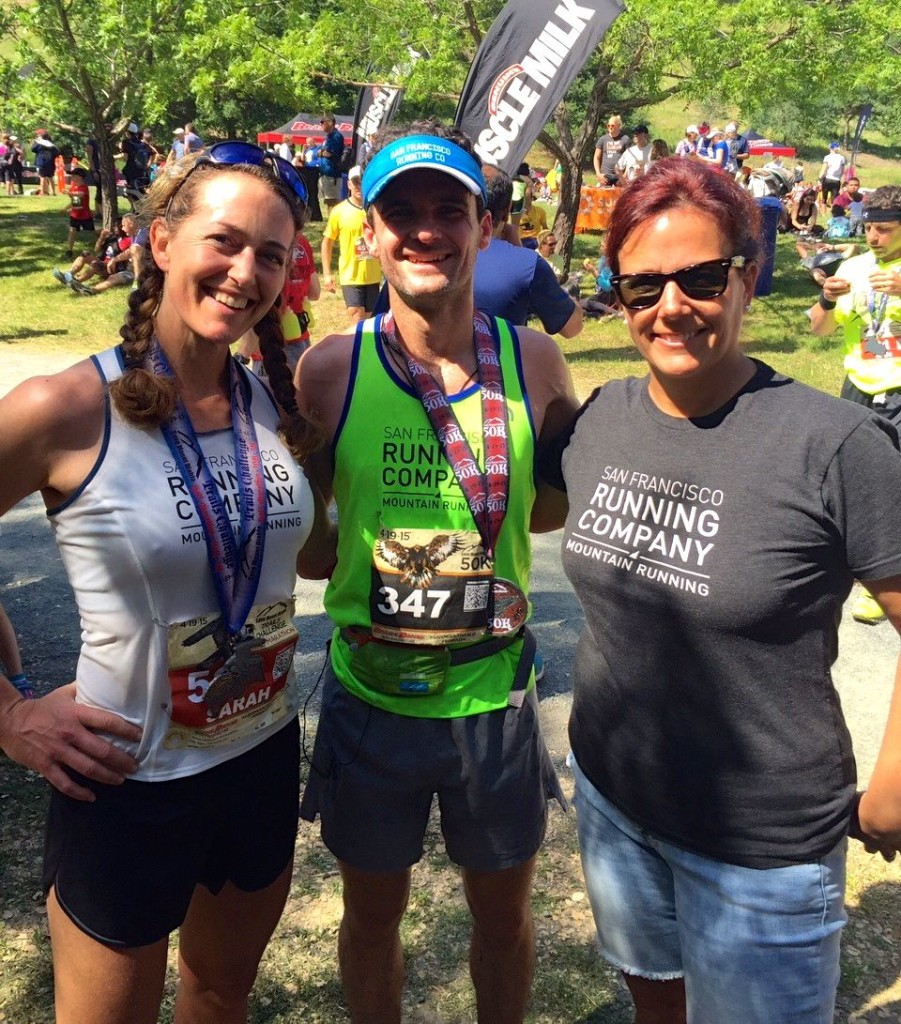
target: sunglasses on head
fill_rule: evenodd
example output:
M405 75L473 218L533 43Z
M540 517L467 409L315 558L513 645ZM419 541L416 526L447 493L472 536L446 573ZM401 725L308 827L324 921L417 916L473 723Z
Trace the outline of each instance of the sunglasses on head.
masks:
M631 309L639 309L651 307L659 301L668 281L675 281L683 293L690 298L699 300L712 299L721 296L727 288L730 267L744 268L747 262L746 257L738 255L733 257L707 261L680 269L667 274L653 273L620 274L612 277L611 283L622 305Z
M267 166L272 170L278 180L291 189L305 206L308 202L308 193L304 182L292 164L282 158L267 152L257 145L242 141L231 140L213 144L200 156L182 181L182 185L199 165L212 165L216 166L246 164L257 166Z

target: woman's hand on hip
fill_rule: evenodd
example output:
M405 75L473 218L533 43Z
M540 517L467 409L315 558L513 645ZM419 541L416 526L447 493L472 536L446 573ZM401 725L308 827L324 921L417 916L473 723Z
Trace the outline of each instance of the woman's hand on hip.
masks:
M132 743L140 742L142 730L112 712L75 702L76 684L70 683L37 700L12 700L0 710L0 745L11 758L41 774L62 793L76 799L92 802L95 798L91 791L73 781L66 769L71 769L94 781L111 785L119 785L139 767L134 757L96 733L103 732Z

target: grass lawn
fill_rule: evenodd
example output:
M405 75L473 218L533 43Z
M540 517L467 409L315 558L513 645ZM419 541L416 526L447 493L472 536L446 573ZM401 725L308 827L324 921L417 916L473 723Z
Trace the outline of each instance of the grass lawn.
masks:
M51 267L65 265L65 199L26 197L0 200L0 366L10 366L22 352L83 355L115 343L127 295L125 288L93 297L79 297L53 280ZM552 814L535 890L539 958L530 1024L624 1024L631 1016L616 977L597 957L579 866L572 815ZM46 790L35 777L0 758L0 1023L47 1024L52 1020L52 983L48 937L39 884L39 863ZM335 864L308 827L302 829L289 905L265 959L251 1008L252 1024L339 1024L346 1019L335 963L335 944L340 911L340 890ZM409 974L408 1021L472 1022L475 1010L465 967L467 922L458 875L446 864L440 832L430 831L425 860L416 868L414 895L403 927ZM840 995L846 1020L886 1019L882 1008L871 1019L867 1004L897 978L897 942L890 928L900 914L897 866L888 867L854 849L850 863L849 903L851 910ZM838 340L811 337L803 312L817 293L798 264L789 238L780 239L773 295L756 301L746 321L745 340L748 351L786 373L835 394L843 377ZM644 372L622 322L588 322L580 337L563 343L580 396L607 379ZM316 336L343 324L343 306L338 296L325 296L317 306ZM576 260L596 254L597 238L579 237L576 244ZM172 973L161 1021L171 1021ZM321 223L308 231L316 251L321 237Z

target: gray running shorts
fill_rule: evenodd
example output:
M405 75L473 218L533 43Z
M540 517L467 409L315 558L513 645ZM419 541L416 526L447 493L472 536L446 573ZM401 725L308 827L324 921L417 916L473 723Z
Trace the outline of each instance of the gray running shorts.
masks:
M301 817L312 822L319 815L323 841L335 856L356 869L382 872L403 871L422 857L423 839L433 799L437 795L448 857L459 866L478 871L498 871L522 864L537 852L545 834L548 799L553 798L567 806L539 729L535 688L529 692L521 708L510 707L455 719L416 718L383 711L353 696L339 683L329 663L325 671L323 702L308 778L301 804Z

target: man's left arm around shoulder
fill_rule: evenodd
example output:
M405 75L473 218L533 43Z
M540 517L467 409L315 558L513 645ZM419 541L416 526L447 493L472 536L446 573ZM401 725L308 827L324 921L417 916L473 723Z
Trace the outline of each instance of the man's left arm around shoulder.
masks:
M535 463L536 498L531 512L530 527L531 532L547 532L562 527L568 510L566 493L542 478L538 469L549 453L561 447L561 440L569 437L579 409L568 365L557 343L548 335L528 328L518 327L523 369L537 436L537 447Z

